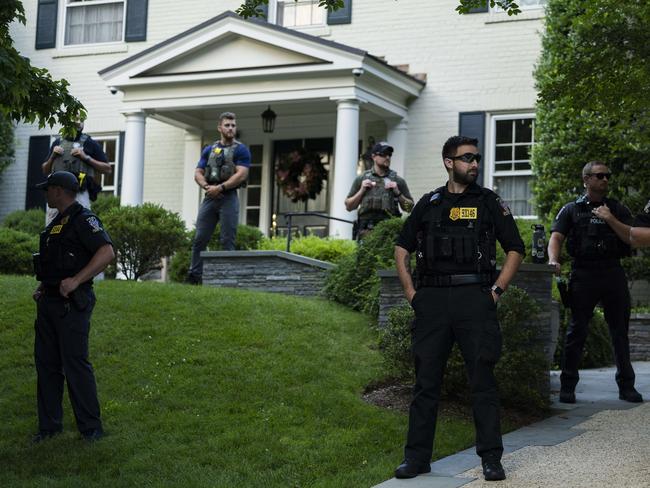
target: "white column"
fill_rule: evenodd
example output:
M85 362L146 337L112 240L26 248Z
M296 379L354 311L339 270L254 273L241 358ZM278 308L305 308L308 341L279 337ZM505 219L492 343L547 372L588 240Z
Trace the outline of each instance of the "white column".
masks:
M354 214L347 211L344 203L356 175L358 155L359 127L359 100L339 100L337 106L337 120L335 149L334 172L333 178L328 183L332 185L330 205L330 216L351 220L356 218ZM329 236L350 239L352 238L352 224L330 220L329 225Z
M143 112L125 113L126 120L125 137L124 157L122 173L122 182L121 205L139 205L143 203L144 162L145 136L145 125L146 117Z
M391 169L397 172L398 175L405 177L405 172L406 158L408 139L408 123L407 119L401 119L394 121L387 121L388 128L387 141L394 149L394 150L391 160Z
M194 179L195 170L201 154L202 134L198 131L194 131L186 130L184 138L184 151L183 182L182 217L185 222L186 228L191 229L194 227L198 212L201 191Z

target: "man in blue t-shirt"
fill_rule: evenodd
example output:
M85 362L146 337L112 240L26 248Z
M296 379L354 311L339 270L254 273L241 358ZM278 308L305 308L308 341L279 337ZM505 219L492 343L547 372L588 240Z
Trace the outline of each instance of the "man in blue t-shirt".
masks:
M213 144L204 148L195 171L195 181L206 193L200 208L196 223L196 233L192 246L192 258L186 282L193 284L202 284L203 264L200 254L205 249L213 234L217 223L221 223L220 241L224 250L234 250L238 219L239 205L237 189L245 183L250 168L251 156L248 147L235 139L236 131L236 115L231 112L225 112L220 115L218 128L221 138Z

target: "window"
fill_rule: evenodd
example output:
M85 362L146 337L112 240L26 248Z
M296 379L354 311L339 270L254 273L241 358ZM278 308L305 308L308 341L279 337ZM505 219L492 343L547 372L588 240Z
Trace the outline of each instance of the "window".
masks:
M276 24L286 27L298 27L321 26L326 24L327 16L327 12L324 8L319 6L318 0L277 0Z
M549 0L517 0L516 2L519 7L519 9L523 11L528 10L539 9L544 8L547 4ZM503 12L503 8L498 7L491 9L496 12Z
M108 163L111 165L112 170L110 174L95 174L96 181L102 186L102 193L118 195L118 187L117 183L119 180L118 173L120 169L118 164L119 146L119 141L117 136L108 136L106 137L93 138L99 145L107 156Z
M243 223L250 226L256 227L260 226L261 197L262 185L262 159L263 145L251 145L249 149L251 153L251 167L250 165L248 180L246 189L240 190L241 201L242 205L245 209Z
M124 30L125 0L66 0L65 7L65 32L64 45L76 45L115 42L121 42L124 37Z
M534 216L534 211L531 203L532 193L532 171L530 163L532 147L534 143L535 120L532 115L522 115L520 116L495 116L492 120L492 149L491 153L492 169L492 187L509 205L515 216Z

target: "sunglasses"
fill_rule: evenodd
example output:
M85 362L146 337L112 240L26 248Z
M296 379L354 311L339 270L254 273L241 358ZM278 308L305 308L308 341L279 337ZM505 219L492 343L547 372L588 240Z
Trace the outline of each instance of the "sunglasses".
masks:
M612 175L612 173L604 173L600 172L602 173L592 173L587 175L590 176L594 176L598 179L601 180L605 178L606 178L609 180L611 179Z
M475 160L479 164L483 156L479 153L465 153L465 154L458 156L453 156L448 159L456 160L458 159L466 163L470 163Z

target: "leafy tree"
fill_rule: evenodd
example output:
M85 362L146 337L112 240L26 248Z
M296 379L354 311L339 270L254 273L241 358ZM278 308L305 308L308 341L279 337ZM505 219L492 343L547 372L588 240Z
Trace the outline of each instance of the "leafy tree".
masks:
M459 0L459 4L455 10L460 14L468 13L471 9L484 6L489 2L491 7L498 6L504 10L510 15L515 15L521 12L517 4L514 0ZM243 18L258 17L263 16L263 10L260 8L264 5L268 5L268 0L246 0L235 12ZM319 6L327 8L328 11L336 11L344 6L344 0L319 0Z
M615 174L609 186L612 196L621 200L634 212L640 210L650 194L650 104L650 35L650 3L626 0L614 3L608 0L550 0L547 9L542 55L535 73L538 92L537 117L537 142L533 156L533 167L536 175L535 192L541 215L553 216L562 205L582 193L581 167L590 160L603 160Z
M24 8L20 0L1 0L0 5L0 116L17 121L23 120L29 123L38 122L39 127L52 126L59 122L67 130L73 130L75 120L79 115L85 116L84 106L68 92L69 83L65 80L54 80L46 69L33 67L28 58L23 57L15 48L9 33L9 25L14 21L26 24Z

